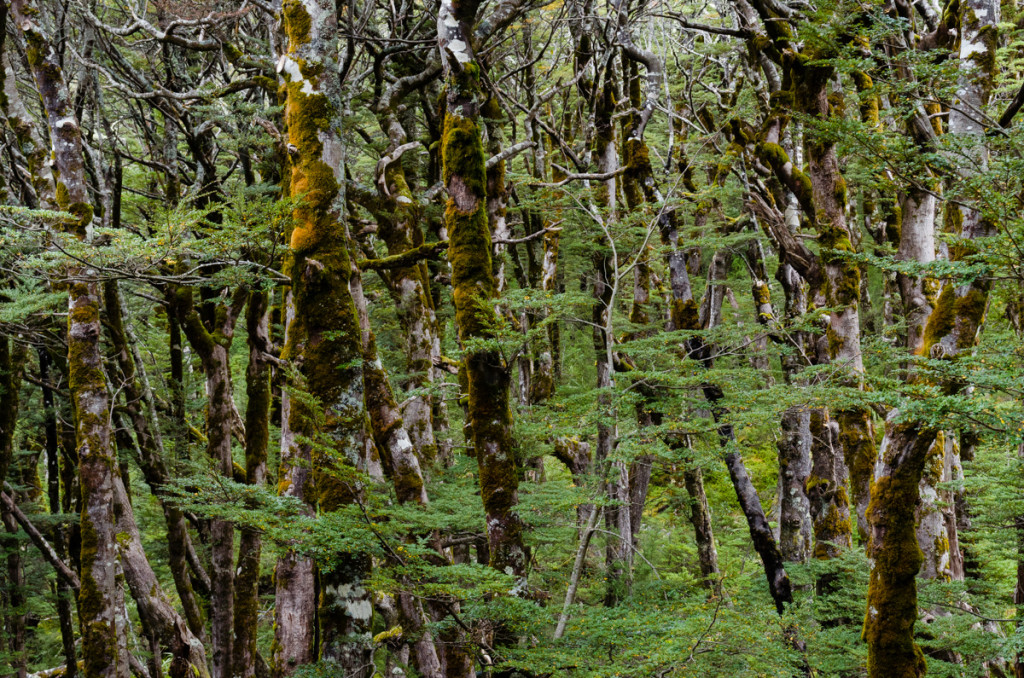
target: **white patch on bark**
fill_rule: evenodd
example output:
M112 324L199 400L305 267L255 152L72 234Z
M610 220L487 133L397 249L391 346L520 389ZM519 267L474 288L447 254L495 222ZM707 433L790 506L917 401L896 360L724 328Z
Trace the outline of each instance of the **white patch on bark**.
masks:
M284 53L278 62L276 69L278 73L287 75L290 82L303 82L302 87L300 91L304 94L311 95L317 93L313 87L311 82L303 77L299 64L288 55Z
M466 42L459 39L451 41L448 45L448 48L459 62L463 64L470 62L472 58L468 51L468 46Z
M372 603L366 595L365 589L360 585L342 584L336 587L328 586L325 592L333 601L334 605L343 608L350 618L363 621L371 620L373 610Z

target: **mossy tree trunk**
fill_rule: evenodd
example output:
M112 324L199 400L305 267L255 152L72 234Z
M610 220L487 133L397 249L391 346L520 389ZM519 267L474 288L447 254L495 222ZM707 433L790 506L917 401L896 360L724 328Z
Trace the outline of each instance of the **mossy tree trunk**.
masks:
M868 670L871 677L893 676L901 678L923 676L926 670L923 654L914 640L914 625L918 616L916 578L923 560L915 532L915 511L919 498L919 484L930 449L938 432L911 424L897 423L894 417L886 422L886 434L882 444L879 471L875 480L868 515L870 529L868 555L873 560L863 634L868 646Z
M206 384L206 420L207 454L223 478L234 478L234 464L232 456L232 433L237 413L234 405L229 353L238 319L249 293L239 287L229 299L206 300L197 308L190 288L181 287L173 291L172 303L189 343L201 360ZM211 554L211 597L210 614L213 678L229 678L232 668L234 625L234 583L235 567L233 522L215 517L210 522Z
M68 349L69 386L74 410L82 505L81 533L79 617L82 630L82 653L86 678L128 678L124 596L117 549L113 501L117 462L111 441L110 404L100 350L100 297L94 272L85 268L72 271L69 292ZM10 2L11 17L27 44L28 61L46 113L57 176L55 195L57 206L73 215L64 228L72 235L84 240L93 217L83 163L81 132L58 56L36 7L24 0Z
M207 672L205 651L203 647L204 632L203 619L188 575L187 550L192 548L183 513L165 496L171 479L164 458L164 450L160 430L153 418L153 398L145 379L125 323L120 293L116 281L106 281L104 287L105 322L119 373L117 377L125 398L124 409L131 422L137 444L139 465L152 491L158 498L162 507L167 527L171 571L185 614L184 619L170 606L157 581L139 543L122 540L121 545L125 576L137 604L140 616L150 632L160 639L163 649L172 654L171 676L184 676L195 666L200 676ZM138 535L127 494L118 507L118 532L137 540ZM143 405L150 409L148 413L143 410Z
M376 211L379 238L387 245L388 256L399 256L424 244L423 230L420 225L424 213L414 194L401 157L419 145L408 141L408 134L397 111L413 88L423 84L421 73L403 79L388 89L376 107L379 124L389 141L378 169L379 207ZM378 271L397 305L398 317L404 333L407 378L406 387L410 390L429 389L434 380L436 363L440 362L440 332L429 285L429 276L426 263L418 260L402 266ZM437 454L437 443L432 412L438 399L428 393L416 393L403 408L403 418L417 455L424 464L432 464Z
M266 483L271 397L272 349L268 325L269 294L262 290L250 292L246 314L246 326L249 354L246 376L247 402L245 416L245 478L247 484L260 488ZM258 589L262 548L262 540L259 531L249 528L242 528L240 536L237 568L234 591L234 607L233 678L254 678L257 672L257 636L260 606Z
M359 321L350 288L352 261L343 215L345 209L344 178L343 99L338 75L338 16L335 4L324 0L289 0L282 5L287 46L279 67L285 79L285 118L293 151L289 194L297 200L286 271L290 277L293 308L283 357L298 364L304 398L292 398L289 408L289 435L321 441L311 455L317 506L325 514L357 499L360 488L351 474L376 454L368 428L365 404ZM364 582L372 566L367 553L340 554L321 567L319 611L320 631L320 658L355 678L371 675L373 668L370 628L372 604ZM282 629L283 623L310 623L308 601L294 600L288 612L301 615L293 620L278 619L279 639L303 631ZM295 598L283 589L294 582L278 580L278 597ZM306 638L300 637L294 651L301 654ZM295 659L282 645L283 656L289 663ZM293 592L306 596L306 588Z
M25 187L24 195L28 206L34 208L52 209L56 207L56 192L54 176L49 163L49 150L38 130L35 121L30 115L18 91L16 75L9 62L10 57L6 54L0 54L0 76L3 80L0 102L3 106L2 112L17 141L18 151L24 158L30 177L30 182Z
M751 48L771 56L783 71L785 88L772 93L772 113L756 144L756 154L765 165L771 168L778 182L792 193L805 218L819 234L820 262L816 267L822 274L824 301L831 309L827 331L829 360L847 373L850 386L859 385L863 368L860 341L860 317L861 275L859 266L843 254L855 252L855 238L847 221L847 187L840 170L834 142L825 133L806 138L807 173L794 165L782 145L789 120L793 113L808 115L812 124L826 124L833 114L828 95L828 86L835 68L819 61L830 56L817 47L806 46L803 51L797 51L789 19L780 15L773 3L756 0L752 3L771 41L771 49L751 41ZM836 413L840 446L833 451L844 456L852 483L853 497L859 516L863 516L868 502L871 473L876 452L870 411L864 407ZM845 510L837 502L847 494L845 488L832 487L821 499L830 503L825 513L835 513ZM838 470L842 461L830 461L822 466ZM833 486L846 480L837 476L826 480ZM863 534L865 521L859 520ZM851 541L842 536L841 542ZM737 136L750 136L745 132Z
M498 289L492 266L491 239L487 213L486 172L479 122L482 99L480 71L472 46L472 29L478 18L479 1L442 0L438 20L438 30L446 87L444 121L441 148L444 183L448 193L444 223L450 238L449 259L452 269L452 283L459 339L466 349L465 363L468 391L468 414L479 471L481 495L486 515L490 565L519 579L525 578L528 560L518 511L518 470L512 435L509 397L511 368L496 349L480 347L477 342L490 338L497 319L491 303Z
M428 501L423 473L410 435L404 423L402 412L395 400L388 377L381 362L362 290L362 284L357 271L353 271L351 287L360 323L366 405L374 441L379 451L384 472L394 485L396 497L400 504L411 503L426 506ZM425 627L426 619L423 602L409 590L400 590L397 595L397 611L404 638L409 639L416 670L425 678L443 678L441 653L434 642L433 633ZM412 581L406 580L405 586L411 587ZM415 540L418 535L412 534L408 537Z
M886 453L876 474L870 519L872 530L869 551L874 557L864 634L869 650L869 672L871 676L924 675L924 661L912 635L917 615L916 576L924 560L914 526L921 484L929 460L946 465L945 434L915 422L899 422L891 414L882 444ZM987 155L983 128L971 112L983 110L992 92L999 5L989 0L971 0L960 7L960 80L957 94L960 100L950 113L949 132L953 143L975 161L961 176L950 177L951 182L968 185L972 174L987 167ZM984 276L963 285L954 280L944 281L928 315L916 353L936 359L954 360L963 353L972 353L982 328L987 307L990 281ZM994 225L966 199L962 205L947 207L964 243L951 256L960 258L973 248L972 240L994 234ZM947 390L958 391L957 384L946 384ZM903 673L891 673L893 666L902 667ZM942 536L936 528L928 533Z
M531 232L543 231L541 263L539 269L539 289L547 299L559 292L559 258L561 210L557 205L555 192L548 189L541 189L533 197L541 203L540 208L524 209L524 222L532 225ZM545 402L553 396L560 376L560 327L558 321L546 320L552 311L549 306L536 311L534 323L547 322L546 339L536 340L531 348L531 362L529 402L537 404ZM524 121L524 136L533 142L532 162L527 163L532 176L537 182L560 181L565 178L564 173L553 166L550 157L552 144L550 137L537 123L534 117L548 104L548 100L538 96L535 64L531 64L526 70L527 102L531 111ZM527 252L533 262L532 243L527 243ZM532 36L532 32L528 30L526 36Z
M4 507L0 516L7 534L0 542L7 554L5 587L7 612L6 617L7 653L16 678L27 677L26 631L25 584L20 545L16 537L19 527L13 514ZM12 343L10 336L0 334L0 399L5 404L0 413L0 485L5 479L14 459L14 446L19 408L19 396L26 357L26 348Z

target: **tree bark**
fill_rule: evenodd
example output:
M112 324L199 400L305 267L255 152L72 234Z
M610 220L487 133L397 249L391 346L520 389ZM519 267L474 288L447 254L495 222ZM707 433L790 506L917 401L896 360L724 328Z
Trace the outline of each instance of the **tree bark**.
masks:
M295 211L286 271L290 277L294 309L282 358L300 363L301 386L308 394L300 400L294 397L289 404L289 436L300 435L321 440L311 457L316 487L316 504L326 514L359 499L359 488L342 477L377 455L368 428L365 404L359 321L350 288L352 261L344 220L344 104L337 69L338 14L335 3L324 0L292 0L283 6L287 50L279 62L286 81L285 115L289 141L294 147L289 194L299 201ZM348 677L363 678L373 674L373 650L370 631L372 604L364 582L372 566L368 554L342 554L321 571L319 611L321 659L336 664ZM278 598L307 594L306 590L287 591L294 583L279 580ZM302 616L293 622L310 624L305 603L288 610ZM279 618L279 634L295 632L280 630L285 619Z
M803 563L810 557L813 547L813 527L811 517L811 508L806 489L807 481L811 471L811 450L812 444L811 413L807 408L792 406L784 412L781 419L781 436L776 445L778 450L780 511L779 522L779 547L785 561Z
M172 479L164 458L164 449L160 429L155 417L153 398L136 349L124 323L124 314L117 281L106 281L103 286L107 331L120 374L121 388L125 396L124 408L132 424L139 451L137 461L150 488L161 504L166 524L171 573L190 629L195 636L202 640L205 634L203 616L192 586L186 554L192 547L184 514L167 495L167 488ZM149 410L148 415L143 410L144 404Z
M268 324L269 293L260 290L250 293L246 316L246 326L249 351L249 360L246 373L247 403L245 417L245 467L246 483L260 489L266 482L271 394L271 347ZM233 665L233 678L255 678L257 671L257 640L260 605L258 589L262 544L261 534L253 528L242 528L239 541L238 565L235 579Z
M100 348L100 299L94 273L86 269L72 271L73 281L69 287L68 363L70 375L69 385L75 414L77 451L79 459L82 504L81 529L81 591L79 599L79 617L81 626L85 678L128 678L128 666L122 578L119 569L113 503L117 463L111 441L110 406ZM84 173L81 132L58 56L40 21L38 9L25 0L12 0L9 7L15 24L29 46L28 59L45 110L59 178L55 190L58 206L74 217L64 225L69 234L84 240L93 214Z
M206 385L206 420L207 454L222 477L233 478L232 435L236 414L233 398L229 352L234 335L236 321L248 294L240 287L227 302L205 302L202 309L194 307L192 289L179 288L174 291L173 310L178 316L187 339L202 361ZM234 524L220 517L210 520L211 558L211 595L210 616L213 678L231 678L234 623Z
M486 514L490 565L520 580L524 579L529 558L523 542L522 524L518 514L518 474L511 429L509 365L504 364L498 351L473 347L475 341L491 337L496 318L490 303L498 289L492 267L491 240L487 214L486 171L479 124L481 102L480 67L472 49L472 29L476 22L479 3L474 0L442 0L438 17L438 36L447 89L441 150L444 182L448 193L444 223L450 238L449 257L459 339L468 348L465 361L468 390L468 415L479 472L481 496Z

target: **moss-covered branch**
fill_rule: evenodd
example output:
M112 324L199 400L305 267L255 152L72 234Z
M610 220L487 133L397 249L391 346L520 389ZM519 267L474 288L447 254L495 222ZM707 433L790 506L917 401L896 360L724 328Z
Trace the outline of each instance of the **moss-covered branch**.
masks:
M440 241L421 245L400 253L377 259L361 259L356 263L361 271L386 271L408 267L425 260L437 259L446 251L449 245L449 241Z

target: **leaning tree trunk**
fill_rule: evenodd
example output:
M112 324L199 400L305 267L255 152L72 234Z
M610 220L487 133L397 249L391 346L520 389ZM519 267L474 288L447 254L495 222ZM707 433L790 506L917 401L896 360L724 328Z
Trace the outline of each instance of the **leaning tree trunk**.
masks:
M464 361L468 388L468 414L478 466L482 500L486 516L490 565L519 579L525 576L528 558L517 508L518 473L511 428L509 365L504 365L498 350L475 347L473 342L491 337L497 320L491 302L498 290L492 267L486 196L486 169L479 124L482 95L479 66L472 48L472 31L480 3L473 0L442 0L438 17L438 33L447 87L441 148L444 181L448 194L444 220L450 239L449 258L452 269L452 283L459 340L469 348Z
M79 616L81 627L85 678L128 678L128 663L122 580L118 559L113 497L117 462L111 441L110 404L100 348L100 296L94 274L87 268L70 271L68 345L69 386L74 409L82 497ZM46 113L53 149L53 159L59 178L56 187L57 206L72 215L65 225L68 234L85 241L93 213L84 172L81 132L57 53L39 18L39 10L26 0L13 0L10 5L13 21L29 46L28 59Z
M849 385L857 388L862 380L863 366L860 342L860 311L861 274L859 266L846 255L856 251L856 238L847 221L847 185L841 173L834 141L825 133L817 135L806 144L807 173L797 167L782 146L786 126L794 111L809 116L811 124L825 125L835 113L828 99L829 84L835 73L834 67L821 61L831 56L827 47L808 43L797 53L790 20L779 13L778 6L766 0L753 0L752 4L760 17L772 42L773 51L765 50L784 68L786 89L772 94L772 111L756 146L756 156L772 170L779 182L794 195L805 217L816 229L821 250L820 269L824 278L824 300L830 311L827 331L829 359L836 368L844 371ZM835 414L839 429L839 445L833 452L844 457L852 481L853 499L860 517L866 511L872 470L876 454L871 414L867 408L858 407ZM847 494L836 489L819 498L828 503L824 513L842 512L841 501ZM828 460L826 466L837 470L844 460ZM760 47L752 39L750 48L760 51ZM841 481L836 477L829 481L834 485Z
M870 676L924 676L925 667L920 649L914 641L914 623L917 617L916 576L924 559L915 534L914 509L919 500L920 486L928 453L941 433L916 422L899 423L894 417L887 423L883 447L885 454L875 473L875 490L868 516L871 529L869 552L874 558L863 635L868 643ZM970 0L961 8L959 57L961 62L957 105L950 110L949 133L972 161L950 180L962 182L987 166L984 131L974 112L984 110L992 90L994 73L988 65L994 62L999 5L991 0ZM943 283L925 324L917 354L935 359L953 360L963 353L972 352L979 336L987 307L990 281L982 277L963 285L952 279ZM966 200L959 206L948 206L965 244L958 249L970 251L973 240L993 234L995 226ZM958 390L955 384L947 384L946 389ZM903 673L893 673L894 666Z
M385 473L392 481L399 504L415 503L426 507L428 500L423 475L413 442L403 420L401 410L395 400L389 381L378 354L375 336L371 328L358 272L353 270L351 286L360 322L366 406L374 441L380 454ZM404 636L411 639L415 669L425 678L443 678L442 665L432 632L425 627L426 618L422 601L409 590L401 590L397 595L397 615L402 627ZM403 588L413 583L406 579ZM410 535L411 540L419 535Z
M161 433L155 417L153 398L144 376L143 367L137 359L138 353L125 325L120 292L116 281L106 281L104 285L104 300L107 321L106 327L117 365L125 398L124 410L132 423L139 451L138 463L151 490L161 503L166 521L170 569L184 613L192 632L202 640L204 633L203 617L190 580L186 554L192 548L184 513L166 495L171 478L165 460ZM144 406L150 409L147 417Z
M617 443L616 409L614 403L614 352L613 315L618 283L615 253L608 226L617 220L617 200L619 181L614 174L620 169L612 118L615 97L611 66L605 69L603 86L595 108L595 132L592 152L601 173L614 175L593 186L593 204L600 212L594 215L595 219L603 219L604 235L596 243L592 257L595 269L593 295L592 326L597 372L598 433L594 454L594 465L607 498L611 503L605 513L606 528L609 534L606 544L607 583L604 602L608 606L614 605L630 592L632 573L632 543L628 464L610 459Z

